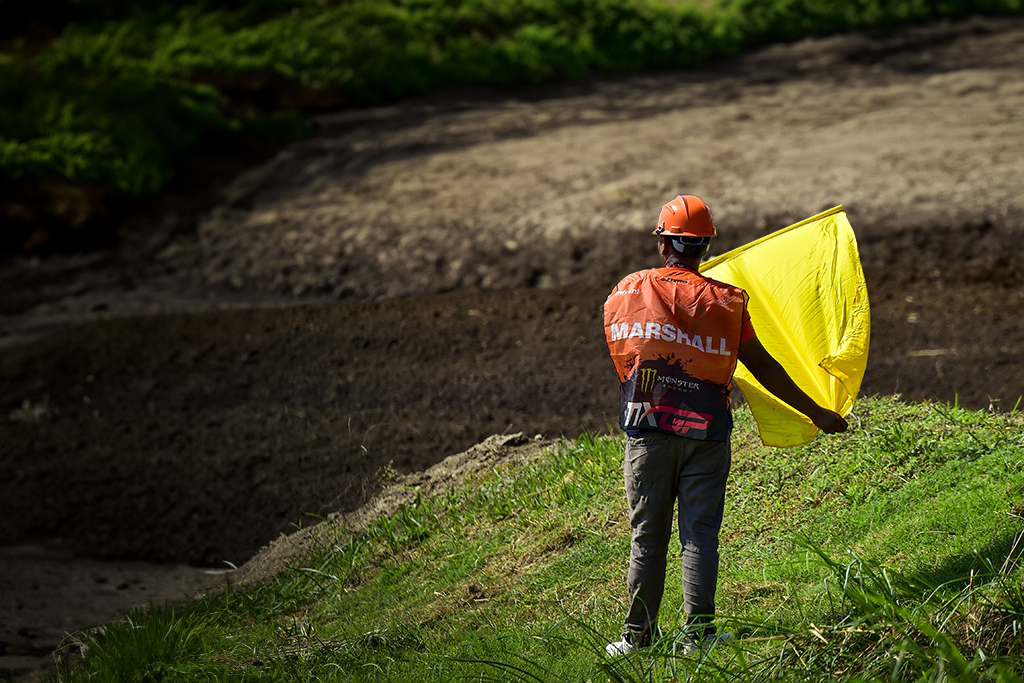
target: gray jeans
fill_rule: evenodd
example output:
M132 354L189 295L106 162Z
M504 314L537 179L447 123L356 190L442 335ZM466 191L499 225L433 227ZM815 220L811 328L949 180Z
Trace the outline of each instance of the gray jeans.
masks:
M719 533L723 516L726 484L731 464L730 442L701 441L657 432L627 438L624 462L624 476L632 533L628 581L630 606L626 621L626 637L635 644L646 645L656 631L658 614L664 590L668 547L672 531L674 503L679 503L678 527L682 551L682 568L684 606L688 625L704 630L704 635L712 634L719 561Z

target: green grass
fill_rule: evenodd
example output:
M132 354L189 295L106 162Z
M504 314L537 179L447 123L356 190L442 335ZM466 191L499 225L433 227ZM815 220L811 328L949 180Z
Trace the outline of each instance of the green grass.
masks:
M760 44L864 28L886 28L978 13L1022 13L1024 0L858 0L851 2L816 0L448 0L288 0L110 3L81 0L64 5L72 20L49 46L31 50L15 39L0 59L0 177L8 181L30 181L55 177L110 187L128 194L153 193L165 186L190 150L239 136L297 136L303 129L301 113L317 106L363 105L389 101L455 83L516 84L580 78L590 74L692 65L713 57L730 56Z
M61 673L60 680L295 680L746 681L807 680L1020 681L1024 675L1024 585L1018 563L1024 548L1024 422L1019 415L997 415L934 404L907 405L889 397L859 401L853 431L792 450L761 447L747 411L738 410L719 593L720 624L742 640L701 657L679 655L675 644L681 628L678 542L673 543L662 625L664 636L652 650L614 661L603 656L603 645L618 635L625 609L624 583L629 537L621 478L621 438L594 435L561 443L529 463L499 467L435 499L423 500L357 534L340 534L298 567L283 572L267 584L183 605L159 608L98 631L82 664Z

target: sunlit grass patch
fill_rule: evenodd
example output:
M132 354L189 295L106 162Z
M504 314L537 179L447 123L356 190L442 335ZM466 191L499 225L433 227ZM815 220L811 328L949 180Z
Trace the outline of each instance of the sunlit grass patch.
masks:
M222 679L420 680L625 681L909 680L1018 680L1024 672L1024 591L1022 587L1024 456L1022 418L877 397L859 401L851 432L790 450L761 447L748 412L738 411L718 601L720 628L736 635L738 641L699 655L682 656L678 541L672 543L660 638L652 649L614 661L604 656L603 644L618 637L625 610L625 578L629 540L621 468L623 441L618 435L595 435L560 443L527 461L500 465L436 498L423 499L357 533L338 532L303 563L259 587L232 591L195 605L133 616L140 633L113 626L78 669L63 673L65 680L85 680L89 672L122 668L128 677L172 680L178 675ZM145 652L133 661L120 654L137 647ZM157 644L155 635L170 630L169 640Z

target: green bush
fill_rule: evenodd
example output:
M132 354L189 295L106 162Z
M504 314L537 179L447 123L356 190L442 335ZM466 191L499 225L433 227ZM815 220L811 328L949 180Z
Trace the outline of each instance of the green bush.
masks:
M688 66L715 56L733 55L753 45L862 28L884 28L973 13L1021 13L1024 0L853 0L719 0L715 4L662 0L312 0L206 0L174 5L154 0L138 3L81 0L64 4L75 18L52 44L36 54L0 55L0 178L29 179L51 176L96 182L134 194L157 192L172 176L180 158L207 135L234 135L251 128L252 119L282 112L245 109L248 94L274 88L330 92L356 106L391 101L451 83L517 84L579 78L594 73Z
M0 92L2 102L22 102L20 107L0 106L0 168L8 178L17 179L54 175L73 180L88 181L115 187L127 193L138 194L158 191L172 177L175 164L202 136L213 130L227 132L233 127L218 111L216 90L200 84L188 86L139 74L127 73L86 83L80 81L56 82L42 88L30 87L26 82L7 84Z

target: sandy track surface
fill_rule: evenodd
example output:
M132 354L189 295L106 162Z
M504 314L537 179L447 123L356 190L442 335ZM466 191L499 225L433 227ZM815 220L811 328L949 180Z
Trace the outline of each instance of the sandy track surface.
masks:
M379 488L381 467L416 472L495 433L576 434L615 423L616 386L601 334L598 309L610 287L625 273L657 262L650 231L660 205L682 191L703 196L716 212L717 254L838 203L845 205L858 236L872 302L874 332L865 391L1009 409L1024 391L1024 251L1024 20L975 19L876 36L850 35L777 47L698 69L512 91L452 91L390 108L323 116L318 135L237 176L214 209L195 212L185 197L165 197L159 211L127 220L121 251L3 265L0 279L0 545L53 544L79 557L215 566L244 563L262 545L318 515L355 509ZM40 618L55 624L60 612L33 611L29 586L24 588L21 610L0 615L0 657L32 654ZM96 622L106 621L132 601L97 602ZM2 563L10 577L19 558L37 552L9 550Z

